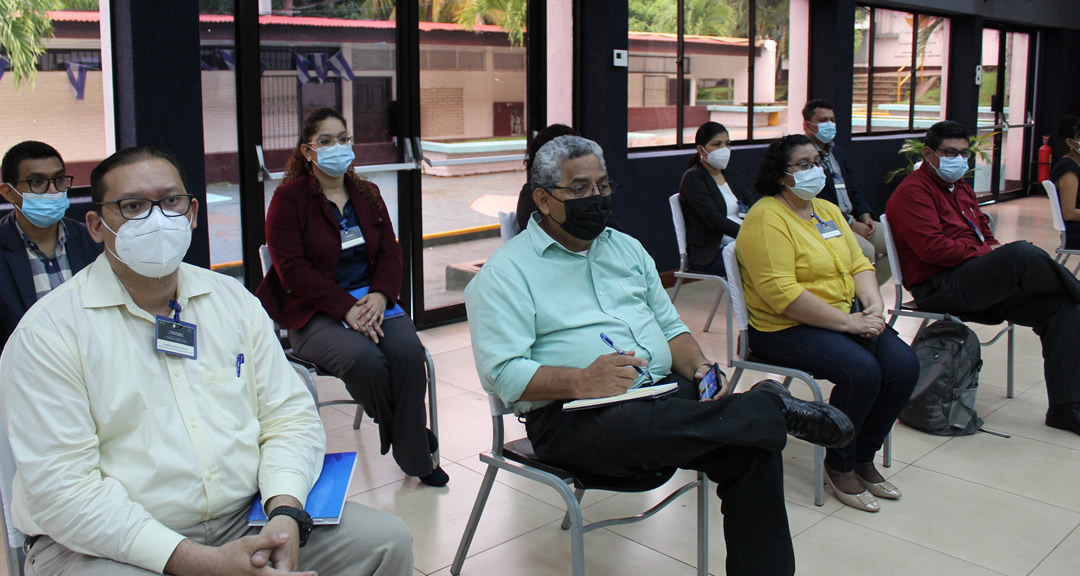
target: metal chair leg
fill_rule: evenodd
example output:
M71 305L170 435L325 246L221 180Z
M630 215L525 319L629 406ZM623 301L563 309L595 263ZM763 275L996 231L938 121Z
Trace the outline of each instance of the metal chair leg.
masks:
M477 528L498 471L497 467L489 465L469 519L450 571L453 576L458 576L461 570Z
M1007 338L1007 398L1014 398L1014 343L1015 325L1009 322Z
M721 285L717 296L706 323L704 330L704 332L708 332L713 320L717 310L725 294L725 289L723 285Z
M674 303L675 299L676 299L679 292L684 279L680 277L676 279L673 292L670 300Z
M814 445L814 457L815 463L814 470L815 498L814 502L816 506L823 506L824 502L824 464L825 450L823 447Z
M425 347L425 363L427 375L428 391L429 426L436 438L439 437L438 417L437 406L437 385L435 367L432 355ZM432 456L434 466L438 467L440 464L440 457L439 452L437 449Z
M564 516L564 519L561 525L561 530L567 530L571 524L570 509L568 508L567 512ZM575 488L574 492L574 496L577 501L579 506L583 498L585 491L586 490Z
M352 427L355 430L359 430L361 426L364 415L364 406L357 402L356 406L356 410Z
M708 496L709 481L705 474L699 471L698 476L697 499L698 525L698 555L697 570L698 576L708 576Z
M891 467L892 463L892 430L890 430L886 437L884 441L883 448L883 466L887 468Z

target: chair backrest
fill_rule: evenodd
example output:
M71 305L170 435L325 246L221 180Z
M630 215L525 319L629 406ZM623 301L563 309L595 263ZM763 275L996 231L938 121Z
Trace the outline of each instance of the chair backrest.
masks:
M513 211L506 213L500 211L498 214L500 225L500 236L503 243L507 242L519 233L520 229L517 223L516 216L516 212Z
M680 258L680 272L686 271L688 267L687 246L685 220L681 205L679 192L669 197L669 201L678 247Z
M507 414L513 413L513 409L509 407L496 395L492 394L488 394L490 411L492 418L493 439L492 454L497 456L502 454L504 442L505 444L503 417Z
M1042 184L1048 196L1052 215L1052 222L1054 229L1060 232L1065 232L1065 223L1061 207L1060 200L1056 186L1051 180L1043 180Z
M0 499L3 509L3 523L6 528L7 541L10 548L21 548L25 540L25 535L16 529L11 522L11 501L13 493L13 481L16 469L16 465L2 418L0 416ZM8 550L9 555L15 552Z
M886 215L882 213L880 221L880 227L885 239L887 253L893 277L894 284L898 286L902 286L902 272L899 260L899 255L896 249L895 240L889 223Z
M726 291L729 304L727 327L728 331L727 337L729 355L728 359L729 367L735 358L745 359L747 352L747 340L746 336L749 316L741 280L741 274L736 251L737 240L723 247L722 253L726 274L725 283L727 287ZM732 333L737 325L738 335ZM738 348L736 352L736 343Z
M264 244L259 247L259 254L263 276L265 277L268 273L272 265L272 262L269 250L268 245Z

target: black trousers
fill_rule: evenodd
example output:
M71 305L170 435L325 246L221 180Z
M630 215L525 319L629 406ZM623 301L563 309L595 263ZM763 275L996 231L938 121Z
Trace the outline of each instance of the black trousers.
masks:
M1044 374L1050 406L1080 402L1080 321L1080 281L1044 251L1026 241L1018 241L1003 246L951 269L939 272L911 289L920 310L958 314L988 315L1032 328L1041 339L1044 362Z
M352 330L325 314L319 313L303 328L288 332L296 356L312 362L344 381L351 396L362 404L366 412L379 426L382 453L386 454L392 446L394 459L403 471L412 476L425 476L434 469L427 437L425 400L427 392L424 350L410 318L403 316L383 321L384 336L377 345L363 334Z
M794 557L783 492L783 465L780 453L786 443L787 433L779 399L763 393L735 394L710 403L697 401L697 385L676 376L680 390L662 399L630 401L605 407L571 412L561 411L561 401L526 415L526 430L539 459L582 473L631 478L647 472L675 467L703 471L717 486L717 495L722 499L728 575L761 575L778 576L795 574Z
M916 354L891 328L882 333L871 347L862 342L861 337L804 325L800 325L775 332L761 332L751 327L749 331L749 342L753 355L775 364L807 371L817 378L827 379L834 384L829 402L851 418L856 434L854 441L845 448L827 450L825 462L832 471L851 472L857 464L872 462L897 418L911 396L918 379L920 367Z

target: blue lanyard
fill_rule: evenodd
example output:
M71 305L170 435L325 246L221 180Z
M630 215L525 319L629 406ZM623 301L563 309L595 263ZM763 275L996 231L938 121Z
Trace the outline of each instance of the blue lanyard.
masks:
M173 319L175 323L180 321L180 313L182 309L179 303L175 300L169 300L169 308L174 311Z

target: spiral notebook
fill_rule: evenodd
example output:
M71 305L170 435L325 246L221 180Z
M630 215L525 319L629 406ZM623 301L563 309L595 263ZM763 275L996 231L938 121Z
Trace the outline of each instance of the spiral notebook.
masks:
M592 408L638 399L647 398L659 398L675 392L678 388L678 383L671 383L659 384L631 389L622 394L608 397L584 399L567 402L562 407L562 411L571 411Z
M312 517L314 525L334 525L339 524L356 462L356 452L325 454L323 467L319 477L308 496L304 510ZM262 502L261 495L257 495L248 513L247 522L249 526L264 526L267 521Z

